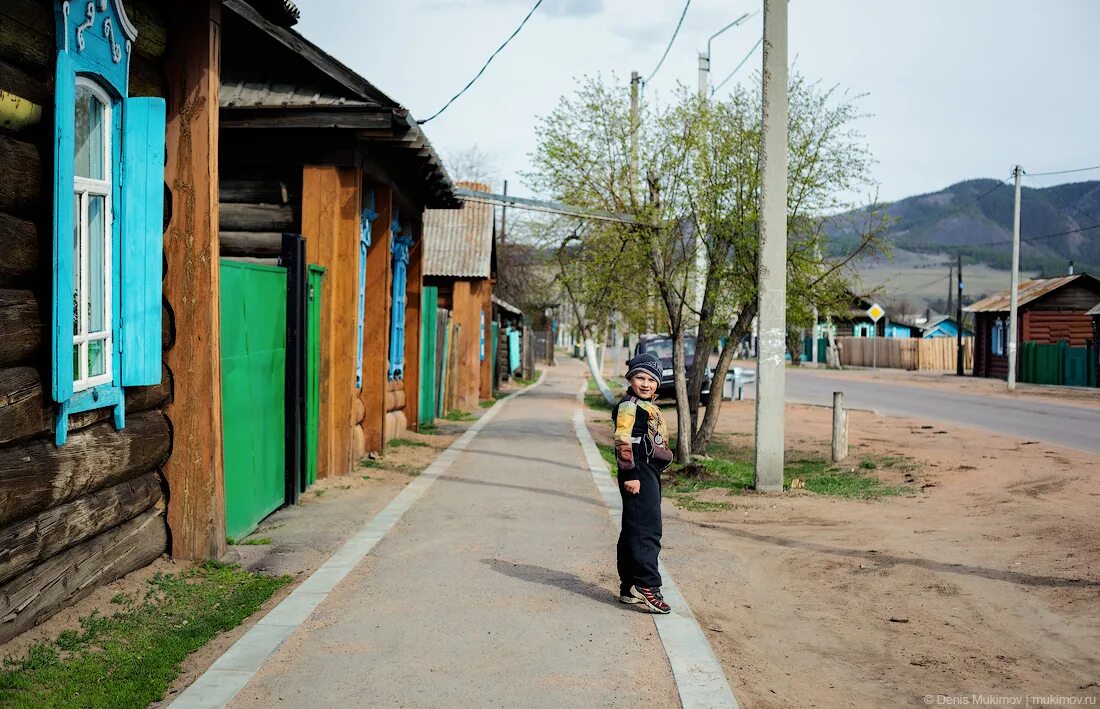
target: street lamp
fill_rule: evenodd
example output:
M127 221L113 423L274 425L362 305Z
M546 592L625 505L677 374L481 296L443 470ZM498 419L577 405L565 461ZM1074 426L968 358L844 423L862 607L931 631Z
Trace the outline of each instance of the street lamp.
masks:
M708 38L706 51L699 54L699 96L705 100L709 81L709 75L711 51L711 44L713 40L726 31L740 24L756 14L757 12L746 13L713 34Z

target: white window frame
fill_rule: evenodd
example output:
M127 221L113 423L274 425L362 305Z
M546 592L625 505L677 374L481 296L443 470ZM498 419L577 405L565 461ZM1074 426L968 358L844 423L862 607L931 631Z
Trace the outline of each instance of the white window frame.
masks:
M74 378L73 391L78 392L113 381L113 239L113 210L114 182L111 138L114 100L95 80L79 75L76 80L77 96L81 88L87 89L104 106L103 135L103 152L104 180L93 179L74 175L73 193L79 198L79 208L74 215L74 222L81 241L78 250L80 259L74 263L73 285L78 309L79 334L73 334L73 346L78 348L78 375ZM89 233L88 212L89 195L104 197L104 224L103 273L99 275L103 282L104 306L103 331L95 333L88 333L88 316L85 304L87 285L93 275L89 273L89 252L85 241ZM88 376L88 357L89 343L103 341L104 373L96 376Z

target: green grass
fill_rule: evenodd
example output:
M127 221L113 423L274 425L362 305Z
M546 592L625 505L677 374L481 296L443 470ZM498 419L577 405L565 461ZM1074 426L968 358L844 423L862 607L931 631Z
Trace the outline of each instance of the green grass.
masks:
M404 447L428 447L428 444L423 442L410 439L397 438L390 441L386 446L395 448Z
M314 496L319 497L323 496L327 493L327 489L316 489L314 491Z
M236 544L237 543L235 538L231 536L226 536L226 543L231 546Z
M617 476L617 464L613 446L604 444L596 444L599 450L601 455L608 466L610 472L613 477Z
M360 468L379 469L383 467L380 461L368 458L365 458L360 461Z
M462 422L476 420L477 417L471 413L459 410L452 410L446 414L444 418L448 421Z
M365 480L369 480L371 476L367 475L360 475L361 479Z
M433 423L426 423L424 424L420 424L418 428L418 432L429 435L437 433L437 426Z
M542 375L542 370L536 368L533 373L533 377L530 379L524 379L520 378L514 379L514 382L521 387L527 387L536 383Z
M481 408L491 408L496 402L498 398L494 397L489 399L483 400L478 403Z
M605 401L599 390L594 378L589 376L584 401L587 406L593 410L611 413L613 406ZM625 392L627 385L625 379L618 377L613 377L606 380L609 387L614 395L618 396Z
M270 545L273 543L271 537L260 537L258 538L250 538L239 543L241 545Z
M22 659L6 658L0 670L0 706L24 709L44 707L114 709L120 707L143 707L162 698L179 673L182 660L220 633L238 625L292 578L257 575L232 566L210 561L182 574L156 575L150 582L144 597L139 602L120 593L111 600L122 607L111 616L94 614L81 620L82 630L62 632L54 642L35 644Z

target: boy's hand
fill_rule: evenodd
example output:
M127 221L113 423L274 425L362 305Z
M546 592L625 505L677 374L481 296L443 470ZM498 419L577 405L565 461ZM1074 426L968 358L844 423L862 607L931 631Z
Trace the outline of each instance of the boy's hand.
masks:
M630 480L623 482L623 486L626 491L631 494L639 494L641 485L639 480Z

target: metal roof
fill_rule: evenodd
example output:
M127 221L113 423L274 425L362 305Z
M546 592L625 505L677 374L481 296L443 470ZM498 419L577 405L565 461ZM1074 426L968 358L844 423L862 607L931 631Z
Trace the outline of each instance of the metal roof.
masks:
M491 295L491 301L503 309L516 315L523 315L522 310L512 305L495 295Z
M494 210L490 204L469 202L461 209L429 209L425 211L423 224L424 242L424 275L431 276L478 278L490 278L492 268ZM460 182L456 186L487 191L488 186L478 183Z
M422 192L425 205L440 208L456 208L462 205L453 192L453 186L440 157L406 108L293 29L277 25L245 0L224 0L223 5L229 12L222 22L227 27L239 19L261 34L257 38L240 36L223 46L220 99L222 127L246 127L336 129L352 130L362 146L374 155L394 163L399 179L406 181L414 192Z
M1017 292L1019 308L1082 278L1093 278L1085 273L1048 279L1031 279L1019 283ZM981 312L1005 312L1010 310L1010 302L1011 290L1006 290L983 299L964 308L966 312L976 313Z
M1096 306L1087 312L1088 315L1096 316L1100 315L1100 302Z

